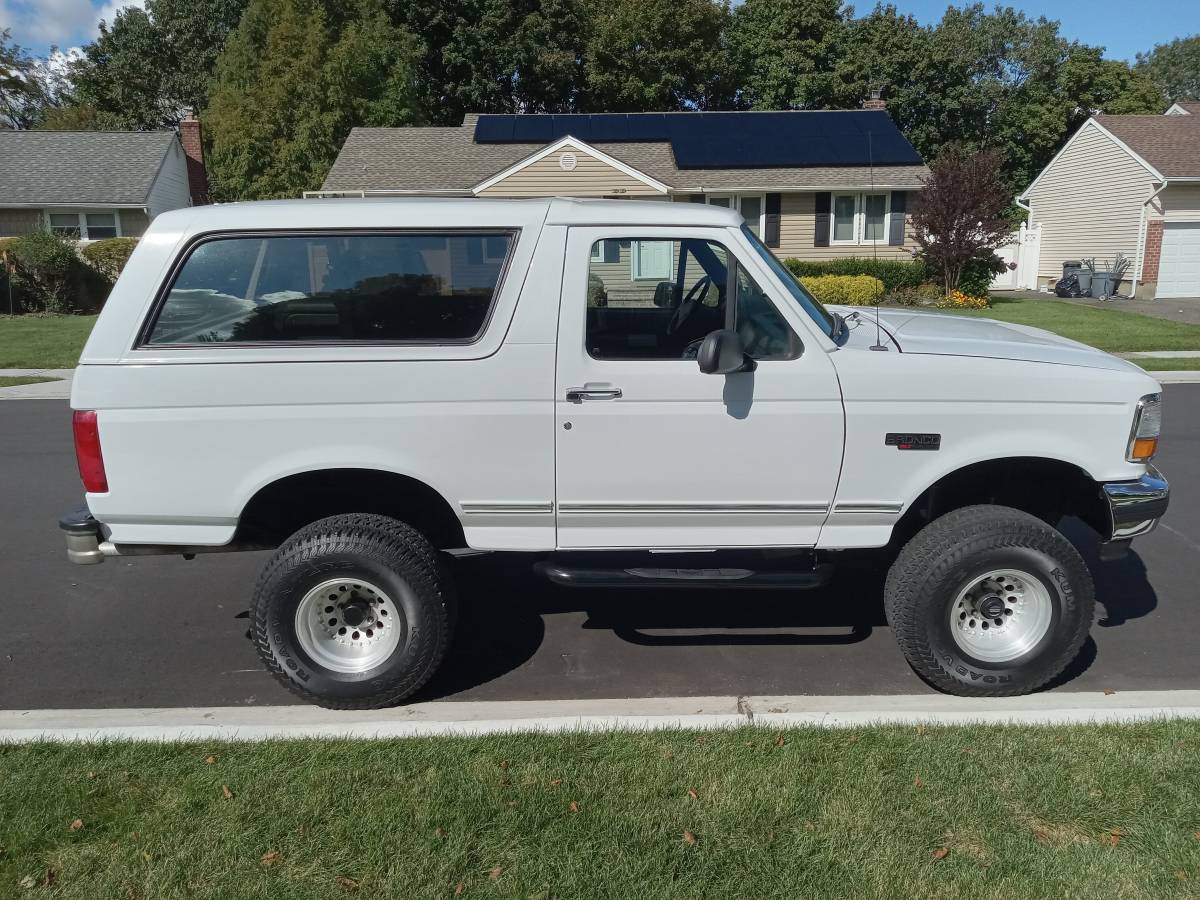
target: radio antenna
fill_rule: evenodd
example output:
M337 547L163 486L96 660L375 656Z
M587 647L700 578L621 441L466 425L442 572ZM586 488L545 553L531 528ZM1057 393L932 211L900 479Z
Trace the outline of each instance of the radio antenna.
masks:
M878 290L875 296L875 304L876 342L869 349L873 351L887 351L887 347L882 344L881 337L880 312L880 295L882 291ZM873 134L869 129L867 133L870 188L870 196L874 195L875 189L873 163ZM877 231L872 230L872 252L875 271L878 272L877 242L878 238ZM866 212L864 208L864 225L867 220ZM883 221L887 221L885 216Z

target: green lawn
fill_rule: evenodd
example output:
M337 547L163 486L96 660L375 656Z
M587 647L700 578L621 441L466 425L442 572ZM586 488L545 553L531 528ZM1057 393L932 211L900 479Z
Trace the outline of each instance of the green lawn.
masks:
M96 316L30 316L0 317L0 368L71 368L76 365L84 344L96 320Z
M0 897L291 897L736 897L1168 897L1200 894L1200 722L1161 721L1127 726L1029 727L891 727L833 730L608 733L440 738L382 742L294 741L259 744L49 744L0 747Z
M1052 300L993 297L991 309L954 311L960 314L991 318L1045 329L1109 352L1161 350L1200 350L1200 325L1179 323L1115 309L1100 309Z
M0 388L59 381L63 379L50 377L32 376L0 376Z
M1130 360L1147 371L1175 371L1196 370L1200 369L1200 358L1192 357L1183 357L1181 358L1137 358Z

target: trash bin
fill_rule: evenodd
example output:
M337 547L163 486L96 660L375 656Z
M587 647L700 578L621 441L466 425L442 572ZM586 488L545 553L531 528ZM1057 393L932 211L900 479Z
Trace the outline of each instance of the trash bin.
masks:
M1077 278L1082 296L1092 296L1090 288L1091 288L1093 277L1092 271L1084 267L1077 274Z
M1091 275L1090 286L1090 295L1099 298L1106 298L1112 295L1116 288L1115 280L1113 272L1107 272L1097 271Z
M1073 274L1077 276L1085 269L1081 262L1076 260L1066 260L1062 266L1062 276L1064 279Z

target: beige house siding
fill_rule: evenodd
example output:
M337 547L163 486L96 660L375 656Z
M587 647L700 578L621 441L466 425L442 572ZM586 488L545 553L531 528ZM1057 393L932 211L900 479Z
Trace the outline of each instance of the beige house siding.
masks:
M1168 185L1159 195L1157 204L1162 212L1162 218L1168 222L1193 222L1200 221L1200 184L1182 184L1178 185Z
M874 252L881 258L911 258L911 252L915 246L910 235L906 216L904 245L892 246L881 240L874 248L870 243L853 245L839 244L828 246L814 246L816 227L816 192L800 193L784 193L781 198L780 245L773 250L780 258L795 258L805 260L825 260L844 257L870 257ZM909 205L913 195L909 193Z
M41 223L41 211L34 209L0 209L0 237L8 237L21 235L38 230Z
M1153 189L1151 174L1107 135L1093 125L1088 125L1048 167L1024 199L1030 207L1030 225L1043 225L1038 277L1051 282L1061 276L1063 261L1093 257L1112 260L1119 251L1133 262L1133 271L1137 270L1143 207Z
M131 209L119 209L121 235L127 237L140 237L145 231L149 224L149 219L145 210Z
M661 192L583 150L568 146L528 165L480 192L478 196L499 197L541 197L552 196L597 197L611 196L664 197ZM575 169L564 169L560 162L564 153L572 153L576 159Z

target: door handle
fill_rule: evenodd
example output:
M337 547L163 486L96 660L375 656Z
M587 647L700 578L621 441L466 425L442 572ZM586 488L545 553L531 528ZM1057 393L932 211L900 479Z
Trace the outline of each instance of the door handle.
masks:
M585 400L614 400L622 397L622 390L618 388L595 386L589 384L582 387L568 388L566 392L566 401L579 404Z

